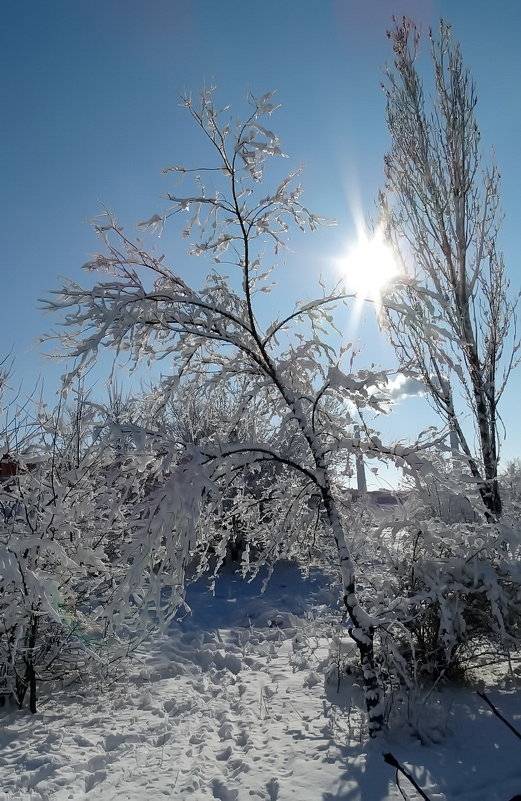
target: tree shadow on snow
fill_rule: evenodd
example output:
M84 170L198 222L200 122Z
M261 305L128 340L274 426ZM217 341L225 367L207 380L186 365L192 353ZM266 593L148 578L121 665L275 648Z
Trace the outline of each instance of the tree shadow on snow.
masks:
M338 788L336 792L325 792L322 796L322 801L389 801L396 796L392 795L394 782L391 769L383 763L381 743L361 744L358 748L344 748L344 756L346 768L338 781ZM397 791L396 798L401 797Z
M336 753L335 762L342 764L346 767L338 779L336 791L323 792L322 801L388 801L395 798L393 794L393 772L384 762L382 756L383 741L373 742L369 741L365 716L363 691L355 673L351 675L342 673L340 682L334 672L325 680L324 688L327 704L324 709L328 722L328 733L332 752ZM401 797L397 791L396 798Z
M519 742L503 724L483 707L472 689L443 693L443 704L450 709L450 718L444 740L426 746L404 732L399 738L396 733L372 742L343 746L341 755L346 767L339 780L336 792L324 792L321 801L401 801L403 797L395 784L395 769L384 763L383 752L390 751L413 776L432 801L441 801L450 798L459 801L506 801L519 792L521 784L521 749ZM498 701L508 712L509 717L516 722L521 719L521 697L514 691L507 692L504 687ZM406 778L400 775L400 783L407 797L415 800L420 798Z

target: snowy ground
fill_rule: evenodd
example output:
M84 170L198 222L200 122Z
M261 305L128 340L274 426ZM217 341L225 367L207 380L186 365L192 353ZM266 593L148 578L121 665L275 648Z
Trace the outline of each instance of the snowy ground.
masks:
M337 693L337 682L323 680L330 636L338 616L331 604L332 595L318 572L305 581L291 564L279 566L264 595L259 595L261 580L249 584L227 571L218 582L214 597L200 584L189 592L194 615L173 626L169 635L143 649L125 680L105 688L85 687L69 691L69 696L43 699L37 716L3 709L0 736L0 801L63 801L71 799L142 801L160 799L238 801L393 801L403 798L396 786L394 772L382 759L382 751L391 751L411 771L432 801L507 801L521 790L521 743L471 689L447 690L435 706L430 703L425 713L431 732L439 720L440 742L426 747L406 733L395 733L368 744L360 706L360 688L346 679ZM521 701L512 681L488 689L491 698L518 727L521 720ZM410 801L420 798L404 778L401 785Z

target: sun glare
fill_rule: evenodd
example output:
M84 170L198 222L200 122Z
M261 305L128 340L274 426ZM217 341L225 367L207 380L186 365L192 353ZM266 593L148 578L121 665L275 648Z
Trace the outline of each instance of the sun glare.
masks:
M391 250L385 242L381 233L378 229L370 236L364 233L360 233L357 241L348 251L341 261L340 268L345 281L347 290L356 293L360 300L367 299L378 303L385 287L399 272Z

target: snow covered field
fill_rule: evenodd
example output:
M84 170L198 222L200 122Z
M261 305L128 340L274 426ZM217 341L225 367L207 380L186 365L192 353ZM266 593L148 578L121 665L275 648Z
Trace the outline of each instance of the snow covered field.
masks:
M4 708L1 713L0 749L0 801L65 801L69 799L151 801L162 798L185 800L251 801L394 801L403 797L395 783L395 771L383 761L382 752L390 751L408 768L432 801L506 801L521 791L521 743L470 688L445 690L437 699L430 698L422 721L434 735L438 731L438 742L425 746L404 730L396 730L375 741L368 742L361 706L361 692L354 681L346 677L339 688L335 675L325 680L329 646L340 616L325 577L317 571L305 580L290 563L278 566L263 596L261 577L249 584L226 569L217 583L215 597L201 581L188 592L193 614L174 624L168 635L143 647L124 678L108 687L71 687L61 696L42 698L37 716ZM497 681L490 672L488 695L514 724L521 722L521 703L514 678ZM406 779L401 780L406 799L420 799Z

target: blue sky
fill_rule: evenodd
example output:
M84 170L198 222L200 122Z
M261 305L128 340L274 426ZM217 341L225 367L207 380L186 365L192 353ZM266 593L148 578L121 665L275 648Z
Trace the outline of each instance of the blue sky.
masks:
M502 200L506 216L501 239L513 287L520 288L518 254L521 171L518 142L521 114L521 63L519 41L521 5L514 0L491 4L480 0L298 0L267 0L263 4L233 0L31 0L5 0L0 34L1 82L2 191L1 195L3 301L0 328L2 350L16 356L16 377L27 391L41 373L49 395L56 388L60 367L43 359L35 340L54 323L37 310L37 299L58 285L58 274L85 281L79 268L99 245L85 221L107 206L127 225L150 217L160 207L159 198L171 187L160 168L173 163L191 163L199 151L194 128L178 101L181 93L215 83L222 102L241 106L248 91L260 94L275 88L282 107L272 122L294 164L305 163L306 204L315 212L337 218L339 226L297 243L295 253L287 255L276 313L296 295L311 294L318 275L334 278L334 261L354 237L356 215L373 213L376 193L383 180L383 156L388 145L381 85L383 66L392 59L386 33L392 14L413 16L422 26L436 25L441 15L451 22L478 87L478 116L485 148L494 148L502 176ZM432 420L425 400L409 399L383 428L389 437L405 438ZM364 350L358 365L374 361L385 367L393 365L390 350L366 313L355 334ZM503 453L509 459L521 453L517 411L521 380L519 372L513 378L502 410L509 435ZM175 250L179 272L199 282L201 267Z

